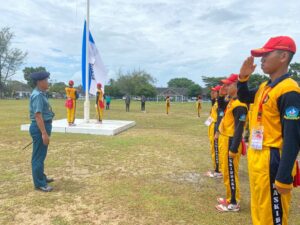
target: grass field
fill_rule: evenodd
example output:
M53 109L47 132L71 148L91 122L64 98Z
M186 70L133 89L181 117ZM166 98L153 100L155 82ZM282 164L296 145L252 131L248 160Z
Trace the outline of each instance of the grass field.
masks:
M54 192L48 193L34 192L31 175L31 149L21 150L31 140L28 132L20 132L20 124L29 123L28 114L28 100L0 100L0 224L46 224L60 225L73 224L122 224L126 225L141 224L145 225L174 224L220 225L228 224L233 225L251 225L249 202L249 188L246 157L242 157L240 168L241 192L242 199L241 206L242 210L238 213L219 213L214 209L217 197L224 196L225 190L221 180L209 179L202 175L211 168L211 162L207 132L204 122L208 115L209 104L205 105L200 120L196 115L195 103L179 103L171 105L171 113L168 117L164 112L165 108L163 103L146 103L147 113L140 113L140 106L138 102L131 102L131 113L125 113L124 101L112 101L111 110L105 112L105 119L113 119L134 120L137 124L134 128L113 137L86 135L52 133L46 164L46 173L57 180L53 184ZM294 190L290 219L290 225L300 224L300 207L299 190ZM57 119L65 118L64 100L50 100ZM83 110L83 102L78 102L77 118L82 118ZM93 106L91 116L95 116Z

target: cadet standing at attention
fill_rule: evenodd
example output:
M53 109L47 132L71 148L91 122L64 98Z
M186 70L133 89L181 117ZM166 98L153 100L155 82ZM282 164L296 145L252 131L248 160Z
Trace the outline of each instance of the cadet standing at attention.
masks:
M76 100L78 99L78 95L76 89L72 86L74 86L74 81L70 80L69 83L69 87L67 87L65 88L66 94L67 99L65 105L67 109L67 119L69 126L75 126L75 122L74 124L75 119L76 105Z
M220 108L223 108L225 101L225 96L222 96L223 88L227 90L227 94L229 95L230 99L224 111L224 116L219 126L219 147L221 154L222 159L223 167L222 171L224 180L224 184L226 188L226 198L218 198L217 200L219 204L216 206L217 210L224 212L236 212L240 210L240 189L238 172L239 170L239 163L240 157L242 150L242 138L243 132L248 110L246 103L241 103L237 98L237 90L238 74L231 74L230 77L222 81L224 84L220 92L220 95L218 99L218 104Z
M48 146L49 144L52 126L52 120L54 115L47 99L46 92L49 86L48 79L50 74L47 72L37 72L30 75L30 76L36 86L32 93L30 97L30 117L31 121L30 130L30 134L32 138L33 143L32 162L32 171L33 181L35 189L45 192L49 192L54 189L47 184L55 180L46 176L44 172L44 163L47 153Z
M170 98L168 95L166 98L166 114L169 114L170 110Z
M105 95L106 109L107 110L111 109L110 108L111 98L109 95Z
M131 100L129 95L127 94L125 98L125 100L126 112L129 112L130 108L130 102Z
M197 108L198 117L200 117L201 107L201 102L202 98L201 95L199 95L197 101L196 105L197 104L196 106Z
M146 98L143 94L141 97L141 111L144 112L145 112L145 108Z
M101 83L98 83L97 86L97 90L98 88L96 95L96 106L95 104L97 111L98 118L98 123L102 123L103 117L103 111L104 107L103 94L102 87Z
M241 101L252 105L252 111L249 126L250 133L248 155L248 166L251 196L251 212L253 225L287 225L291 198L291 192L293 185L293 178L295 170L294 164L300 147L300 89L296 81L293 80L288 72L289 65L296 51L296 45L293 39L287 36L272 37L262 48L252 50L250 55L244 62L240 70L238 88L238 96ZM258 89L248 90L248 79L255 70L254 57L261 57L261 68L265 74L269 74L270 80L261 84Z
M211 153L214 171L207 171L206 176L213 178L222 178L222 173L220 172L221 168L221 164L220 155L218 144L218 139L215 139L215 134L218 129L217 125L218 117L218 104L217 100L218 96L218 93L221 87L222 86L218 85L212 88L211 89L211 97L212 107L210 111L210 115L208 119L207 119L205 123L208 127L208 133L210 144Z

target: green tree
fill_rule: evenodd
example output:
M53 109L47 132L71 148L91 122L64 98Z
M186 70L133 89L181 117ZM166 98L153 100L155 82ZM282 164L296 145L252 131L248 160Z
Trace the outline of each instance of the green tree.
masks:
M13 80L8 80L6 85L5 96L8 97L15 97L16 91L30 92L32 91L30 87L26 84L19 81ZM28 97L30 96L25 96ZM24 95L23 97L25 97Z
M194 97L199 95L202 94L202 87L191 80L186 78L172 78L168 83L168 87L179 88L184 88L188 89L188 97Z
M28 85L32 88L36 87L35 86L31 78L30 79L30 74L36 72L47 72L46 68L41 66L39 67L25 67L23 70L24 78L27 82Z
M202 79L205 84L206 87L210 89L211 88L215 86L220 84L222 79L224 79L227 77L214 77L202 76Z
M189 88L196 83L193 82L193 81L186 78L175 78L171 79L168 83L168 87L181 88Z
M117 80L114 82L113 86L115 86L117 91L118 90L123 95L127 94L137 96L145 95L147 97L151 97L155 96L156 92L154 85L155 80L151 75L146 72L142 70L137 70L139 71L135 71L124 74L120 71L119 72Z
M299 83L300 83L300 63L294 62L296 63L291 63L290 65L289 72L291 75L291 77Z
M188 92L188 96L190 97L194 97L200 95L202 95L202 88L201 86L197 84L194 84L190 86Z
M110 79L108 83L108 85L105 85L104 90L105 94L110 96L117 97L122 97L122 95L120 91L116 85L116 81L114 79Z
M130 74L121 74L119 73L118 77L115 84L117 89L119 90L122 95L128 94L131 95L135 95L135 86L132 75Z
M49 92L52 93L58 93L62 95L66 94L65 93L65 88L68 86L63 82L57 82L59 83L55 83L51 84L50 89L49 87Z
M148 83L146 83L141 85L136 88L136 94L137 96L141 96L144 95L146 97L154 97L157 93L156 88L152 85Z
M248 80L248 85L249 89L252 89L259 88L260 84L269 79L268 76L256 73L257 74L252 74L250 77L249 82Z
M27 54L26 52L23 52L19 49L15 48L11 48L11 42L14 37L14 35L10 30L10 28L6 27L5 27L0 30L0 97L2 97L5 84L7 80L16 74L16 72L23 63L23 60L26 58Z

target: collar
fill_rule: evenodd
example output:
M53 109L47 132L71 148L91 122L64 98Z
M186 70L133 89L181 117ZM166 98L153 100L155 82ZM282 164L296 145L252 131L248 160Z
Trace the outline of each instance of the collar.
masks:
M291 75L288 73L278 78L272 82L271 81L270 79L267 84L267 85L272 88L273 88L278 84L284 80L290 77Z
M44 91L40 90L37 86L35 89L37 92L46 96L46 91Z

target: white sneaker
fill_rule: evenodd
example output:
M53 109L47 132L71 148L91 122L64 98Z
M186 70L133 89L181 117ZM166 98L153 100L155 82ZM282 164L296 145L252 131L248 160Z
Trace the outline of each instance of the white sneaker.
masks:
M205 176L212 178L222 178L223 177L222 173L209 171L205 173Z
M240 211L240 205L238 204L229 204L227 207L229 211L236 212Z
M215 178L222 178L223 177L222 173L218 172L214 172L213 175Z
M214 173L210 171L207 171L205 174L205 176L212 178L214 177Z
M215 206L218 211L223 212L236 212L240 211L240 205L238 204L232 204L226 205L220 204Z

